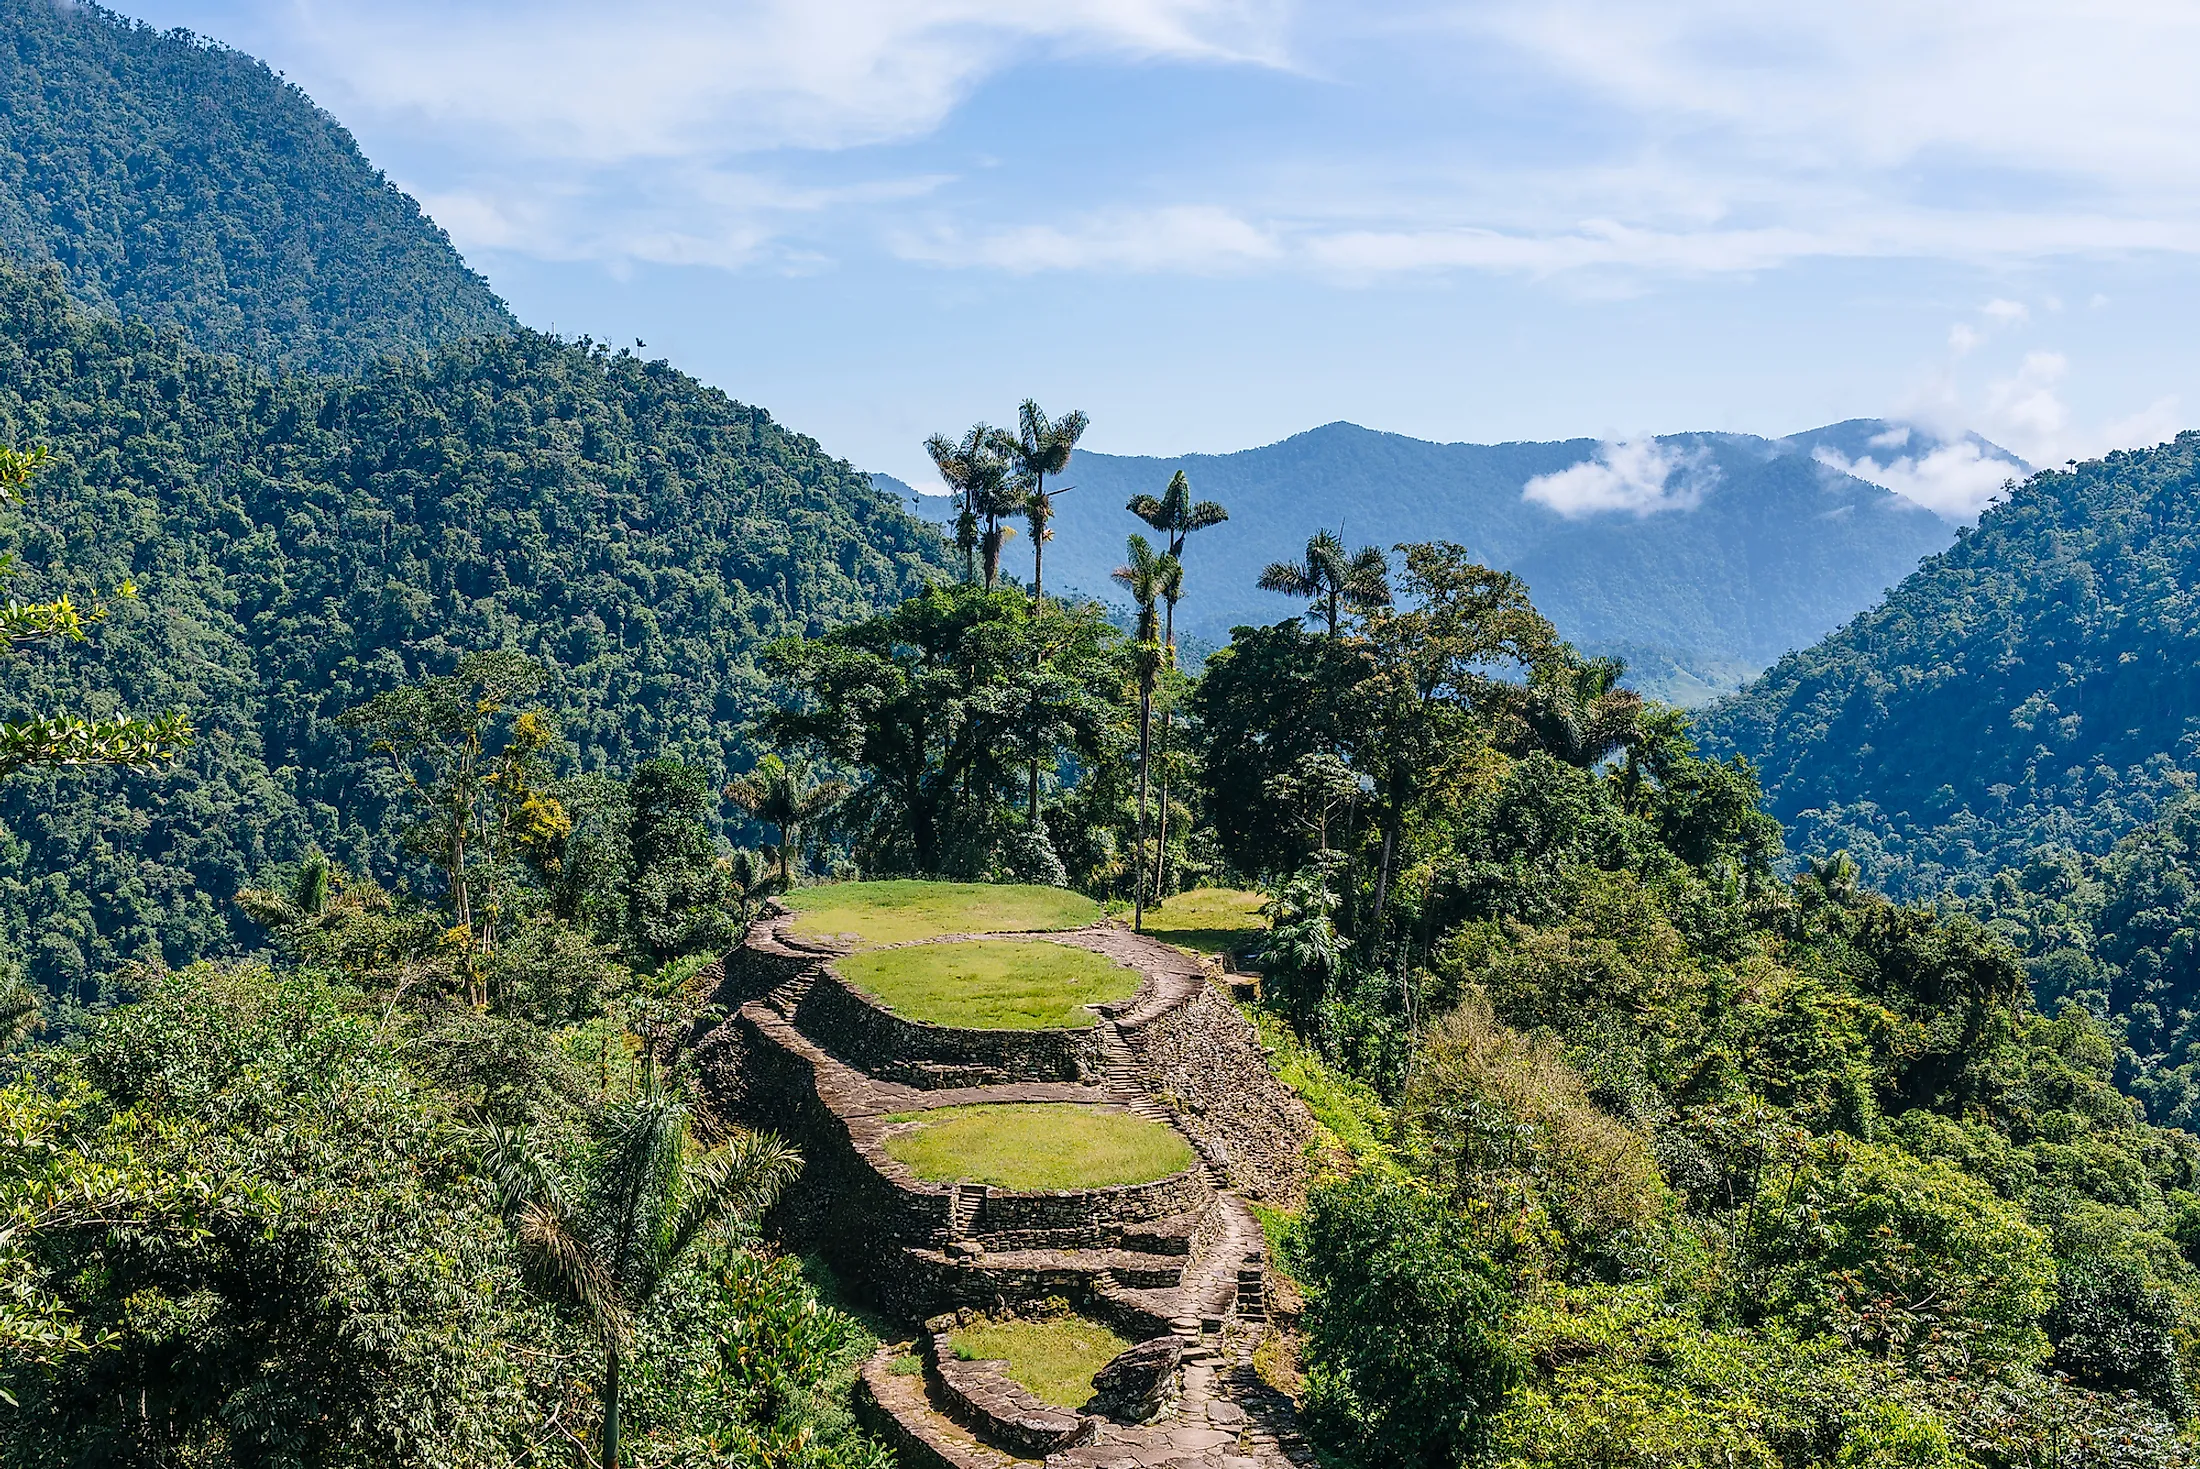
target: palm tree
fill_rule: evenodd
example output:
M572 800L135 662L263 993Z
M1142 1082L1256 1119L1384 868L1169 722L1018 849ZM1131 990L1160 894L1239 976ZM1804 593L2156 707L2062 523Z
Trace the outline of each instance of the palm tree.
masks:
M1166 554L1181 559L1188 535L1221 523L1229 518L1226 509L1217 501L1192 502L1187 475L1178 469L1160 498L1142 493L1131 498L1126 508L1168 539ZM1169 647L1174 650L1173 617L1176 597L1168 599L1164 636Z
M854 789L846 782L837 780L809 781L802 770L789 766L775 754L767 754L752 771L729 782L723 794L755 819L776 827L780 834L778 853L782 888L791 888L795 882L794 862L799 853L803 831L835 810Z
M0 988L0 1051L8 1050L43 1028L41 1004L37 992L22 981L12 981Z
M961 501L956 526L956 543L962 557L965 581L975 579L974 557L980 542L977 497L984 462L996 456L993 446L999 431L983 423L973 426L959 442L939 433L928 438L924 445L943 481Z
M1127 539L1128 563L1113 570L1112 577L1129 591L1136 607L1135 664L1140 689L1140 773L1133 892L1135 929L1142 931L1145 885L1144 856L1149 785L1151 718L1154 691L1163 656L1157 607L1164 586L1172 575L1180 575L1180 565L1167 553L1156 554L1144 535L1134 534Z
M1178 469L1160 498L1139 493L1125 507L1168 538L1167 555L1180 561L1189 535L1228 520L1227 510L1217 501L1192 502L1187 474ZM1168 760L1173 730L1173 706L1164 707L1162 729L1162 768L1156 860L1156 893L1164 886L1169 805ZM1176 646L1173 633L1174 610L1182 594L1181 569L1162 589L1166 607L1164 637L1169 663L1174 667Z
M1052 535L1048 528L1054 513L1051 495L1045 488L1045 476L1064 472L1077 442L1090 424L1083 411L1073 411L1051 422L1033 399L1026 399L1019 407L1017 436L1008 442L1007 451L1016 482L1025 489L1020 507L1026 518L1034 549L1033 599L1036 604L1043 594L1043 548Z
M1370 546L1348 555L1340 538L1324 529L1308 540L1303 561L1295 563L1270 563L1256 583L1262 589L1308 599L1326 620L1328 637L1335 639L1340 633L1342 611L1347 608L1363 613L1391 604L1387 560L1379 549Z
M1519 699L1517 710L1528 748L1545 751L1560 761L1590 770L1618 751L1634 744L1639 737L1645 706L1640 694L1617 686L1626 669L1623 660L1606 657L1571 664L1535 678Z
M800 1155L774 1135L743 1132L707 1149L694 1138L690 1105L652 1073L639 1095L608 1108L580 1188L568 1188L523 1127L485 1127L481 1167L517 1240L531 1286L583 1313L603 1347L601 1469L617 1469L620 1431L620 1370L634 1321L693 1245L714 1235L725 1237L752 1227L802 1168Z

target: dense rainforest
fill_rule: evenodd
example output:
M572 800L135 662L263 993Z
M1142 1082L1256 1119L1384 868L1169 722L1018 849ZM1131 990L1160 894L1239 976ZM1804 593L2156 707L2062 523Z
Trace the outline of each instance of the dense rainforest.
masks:
M2200 1136L2147 1120L2132 1039L2028 986L2016 885L1984 916L1894 904L1836 855L1781 877L1782 835L1746 762L1699 754L1686 722L1562 640L1516 579L1441 541L1357 548L1323 532L1261 579L1306 599L1305 617L1240 629L1190 678L1172 648L1178 609L1210 585L1201 542L1229 511L1178 482L1139 498L1117 573L1129 625L1003 574L1007 523L1036 512L1082 415L932 441L963 494L956 546L936 547L766 422L639 360L526 336L345 383L266 378L67 308L57 281L15 280L22 312L47 330L8 371L78 385L8 436L51 447L12 515L23 585L139 583L85 639L15 666L19 709L188 703L206 626L286 629L228 668L268 679L268 729L312 731L354 763L341 781L262 758L269 788L310 793L342 851L308 849L237 894L261 958L126 968L111 1006L85 1012L10 990L0 1268L0 1463L748 1464L870 1469L886 1457L846 1416L847 1373L874 1341L823 1270L769 1235L767 1206L802 1162L776 1140L723 1127L706 1103L714 955L776 888L832 870L1071 884L1135 924L1165 895L1210 880L1266 890L1255 1021L1320 1123L1304 1204L1267 1217L1295 1298L1260 1366L1337 1465L2132 1468L2193 1463L2200 1310ZM863 504L911 541L906 563L851 546L831 596L725 581L745 637L773 634L741 675L765 758L739 776L655 643L610 636L625 545L713 530L708 493L837 526ZM130 834L159 829L243 728L206 697L182 762L110 780L105 811ZM124 467L200 487L157 502L237 560L170 555ZM2181 941L2165 920L2142 948L2096 954L2171 1003ZM2089 881L2175 894L2175 852ZM663 573L627 626L710 590ZM769 855L725 844L725 801L775 840ZM75 779L31 770L0 787L12 801ZM747 458L673 452L708 426ZM187 616L147 617L167 585L193 589ZM588 519L561 493L579 483L619 512ZM711 465L753 465L758 484L706 479ZM652 412L646 447L611 427ZM316 537L350 549L323 574Z
M470 336L508 332L516 324L484 280L467 268L442 231L362 156L352 137L303 93L255 59L179 31L161 32L80 0L0 0L0 250L20 260L57 262L80 302L184 330L196 344L256 363L332 371L354 371L387 354L408 354Z
M30 774L0 789L0 910L15 960L47 988L92 999L123 962L185 963L258 945L234 895L316 844L345 864L391 876L402 855L365 744L335 722L351 705L479 647L516 647L541 660L576 770L628 772L646 757L679 753L725 776L754 758L745 726L768 702L753 657L769 641L895 603L945 560L935 537L809 440L659 362L529 332L471 341L344 380L270 373L191 348L173 333L80 310L51 266L42 274L0 269L0 441L50 450L29 516L0 528L0 545L26 568L25 590L141 586L90 642L34 651L6 685L12 712L50 703L146 713L188 708L200 735L179 769L156 778L119 772Z
M1876 606L1815 647L1790 655L1740 693L1706 711L1697 725L1707 749L1745 755L1761 773L1770 805L1801 852L1849 851L1870 884L1904 897L1981 893L1997 873L2054 846L2097 857L2189 785L2200 758L2200 674L2191 589L2200 573L2200 434L2187 433L2153 450L2127 451L2029 479Z

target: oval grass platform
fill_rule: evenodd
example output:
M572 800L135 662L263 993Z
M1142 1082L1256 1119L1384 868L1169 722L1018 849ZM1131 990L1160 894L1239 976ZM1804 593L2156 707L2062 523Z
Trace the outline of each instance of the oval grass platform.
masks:
M1086 949L1040 940L975 940L860 952L837 961L834 967L844 979L902 1018L957 1029L1018 1030L1089 1027L1098 1019L1087 1006L1128 1000L1144 981L1140 972Z
M1083 1408L1094 1394L1092 1376L1133 1344L1101 1323L1079 1316L1065 1315L1042 1320L982 1320L954 1329L950 1341L954 1357L967 1361L999 1360L1006 1363L1005 1375L1045 1403L1072 1411Z
M833 884L789 892L781 899L797 916L791 931L799 937L827 940L852 934L865 946L886 945L964 933L1066 930L1099 922L1099 905L1080 894L1042 886L892 880Z
M899 1125L882 1141L886 1151L921 1180L938 1183L968 1181L1019 1192L1098 1189L1151 1183L1191 1169L1197 1160L1187 1141L1168 1125L1118 1111L1067 1103L1014 1103L958 1106L890 1116L885 1121Z
M1184 890L1146 909L1144 930L1148 935L1199 954L1219 954L1250 948L1267 928L1267 918L1260 912L1268 897L1259 891L1213 887Z

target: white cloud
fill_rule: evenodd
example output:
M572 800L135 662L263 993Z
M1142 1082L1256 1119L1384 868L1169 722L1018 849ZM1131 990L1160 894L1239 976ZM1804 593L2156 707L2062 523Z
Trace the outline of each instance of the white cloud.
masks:
M1659 512L1694 509L1717 478L1717 470L1701 453L1687 454L1675 447L1647 439L1602 443L1594 457L1557 472L1530 479L1523 491L1523 499L1547 506L1566 518L1577 519L1600 513L1623 512L1642 518Z
M1991 455L1970 439L1941 443L1921 455L1891 456L1883 462L1869 454L1853 461L1829 446L1820 446L1813 455L1820 463L1892 491L1953 521L1971 520L1994 499L2010 480L2024 478L2023 468L2009 460ZM1878 448L1889 435L1879 435L1870 442Z
M1949 348L1954 355L1960 356L1967 355L1977 347L1982 339L1981 334L1967 323L1959 322L1951 327L1948 340Z
M1998 325L2008 326L2021 324L2029 320L2030 310L2023 302L1998 298L1989 301L1981 309L1981 314Z
M1204 205L1136 211L1120 211L1087 217L1068 226L1025 226L966 238L951 230L897 235L892 245L903 258L956 266L987 265L1021 274L1058 270L1212 273L1274 260L1282 251L1273 235L1227 211Z
M599 164L642 158L712 156L785 147L834 149L922 135L936 127L981 80L1038 48L1151 58L1272 64L1279 59L1275 0L1057 0L1042 6L1011 0L734 0L709 6L641 0L611 6L572 0L529 5L523 18L495 0L387 0L375 5L311 3L277 9L266 19L309 70L323 100L412 119L432 127L494 134L503 152Z

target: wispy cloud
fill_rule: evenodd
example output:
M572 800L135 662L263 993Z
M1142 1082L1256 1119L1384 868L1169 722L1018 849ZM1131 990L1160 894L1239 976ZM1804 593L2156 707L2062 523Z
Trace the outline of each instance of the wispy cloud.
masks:
M902 258L944 265L993 267L1021 274L1045 271L1096 270L1206 274L1275 262L1284 252L1274 235L1222 208L1192 205L1143 210L1112 211L1081 218L1065 225L1028 225L967 236L951 227L895 233L892 244Z

